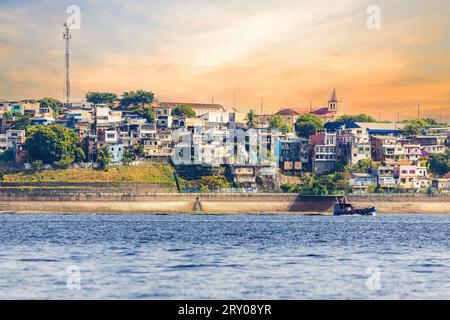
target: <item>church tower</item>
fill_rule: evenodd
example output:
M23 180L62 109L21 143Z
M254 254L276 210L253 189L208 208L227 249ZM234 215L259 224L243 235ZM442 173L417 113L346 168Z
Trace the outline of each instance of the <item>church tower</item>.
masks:
M336 94L336 89L334 89L331 97L328 102L328 111L331 112L337 112L338 106L338 102Z

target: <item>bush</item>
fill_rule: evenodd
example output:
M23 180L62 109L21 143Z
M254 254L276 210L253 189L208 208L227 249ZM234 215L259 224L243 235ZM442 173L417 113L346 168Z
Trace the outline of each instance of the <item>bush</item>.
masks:
M9 149L2 153L0 153L0 161L6 163L11 163L15 162L15 155L13 151L14 150Z
M71 167L71 166L74 162L72 158L67 158L69 159L64 159L54 163L54 166L59 169L67 169Z
M35 160L37 161L33 161L31 164L31 165L33 169L34 170L40 170L43 165L43 162L40 160Z

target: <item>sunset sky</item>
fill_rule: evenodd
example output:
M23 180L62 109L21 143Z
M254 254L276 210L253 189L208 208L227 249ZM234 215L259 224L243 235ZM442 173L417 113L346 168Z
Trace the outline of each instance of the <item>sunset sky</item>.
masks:
M62 1L50 0L0 0L0 99L40 98L47 96L62 98L64 78L64 47L62 23L67 17L66 8L73 3L81 8L81 30L74 30L72 44L72 87L74 99L82 98L87 91L110 91L118 93L136 89L153 90L161 101L211 102L211 98L227 107L232 106L235 92L238 110L260 109L260 100L263 96L265 111L273 111L284 107L309 108L309 98L315 107L323 105L335 87L344 113L366 113L392 121L399 110L403 119L417 115L417 105L420 100L423 115L450 120L450 0L163 0L153 1L83 0ZM372 4L382 8L382 30L370 30L366 27L367 9Z

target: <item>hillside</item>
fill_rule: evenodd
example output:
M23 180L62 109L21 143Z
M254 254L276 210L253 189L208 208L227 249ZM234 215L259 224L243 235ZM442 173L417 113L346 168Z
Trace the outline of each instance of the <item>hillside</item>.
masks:
M174 176L174 169L168 164L144 164L139 166L119 167L111 168L107 171L102 171L91 169L77 169L55 170L48 170L36 172L23 172L11 174L5 174L3 177L3 182L14 182L19 183L24 182L54 182L71 183L122 182L149 183L155 183L170 187L176 187Z

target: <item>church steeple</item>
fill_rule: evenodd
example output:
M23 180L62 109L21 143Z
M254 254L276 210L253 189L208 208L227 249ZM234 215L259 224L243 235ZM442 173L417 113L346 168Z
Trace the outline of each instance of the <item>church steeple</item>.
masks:
M337 108L338 102L336 93L336 89L334 89L332 94L328 102L328 111L333 112L337 112Z

